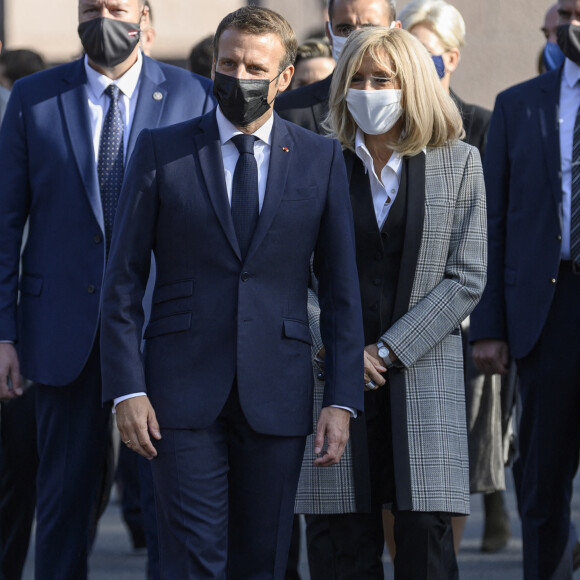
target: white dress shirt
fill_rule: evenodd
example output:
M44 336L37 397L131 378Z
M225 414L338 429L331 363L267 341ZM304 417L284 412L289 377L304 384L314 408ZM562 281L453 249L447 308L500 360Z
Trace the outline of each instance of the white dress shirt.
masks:
M119 79L113 80L93 69L89 64L86 55L84 64L87 77L87 90L90 126L93 137L93 142L95 163L98 163L99 144L104 120L110 105L110 98L105 93L106 88L111 84L115 84L120 89L121 93L119 104L124 125L124 154L125 164L127 160L127 149L130 133L138 99L143 58L139 49L137 62Z
M397 152L393 152L388 162L382 170L380 180L376 174L372 157L365 143L364 133L358 128L355 139L355 153L361 160L365 166L365 170L369 177L375 213L379 229L382 229L397 195L403 168L402 158Z
M580 67L566 58L561 79L559 111L559 129L562 183L562 204L560 212L562 231L561 259L570 260L570 236L571 202L572 162L573 137L576 114L580 103Z

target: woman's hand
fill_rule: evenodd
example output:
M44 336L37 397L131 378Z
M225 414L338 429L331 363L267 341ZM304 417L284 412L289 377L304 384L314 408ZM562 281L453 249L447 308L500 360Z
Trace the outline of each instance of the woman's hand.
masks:
M382 360L378 355L376 344L366 345L364 352L364 378L365 390L373 390L380 386L383 386L386 382L381 373L385 373L387 369ZM372 384L369 386L371 382L375 385L374 388Z

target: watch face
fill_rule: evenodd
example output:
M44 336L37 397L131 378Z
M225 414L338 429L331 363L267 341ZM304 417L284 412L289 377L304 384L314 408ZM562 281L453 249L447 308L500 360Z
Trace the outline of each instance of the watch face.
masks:
M387 347L383 346L382 346L378 349L378 353L380 357L384 359L389 356L389 351Z

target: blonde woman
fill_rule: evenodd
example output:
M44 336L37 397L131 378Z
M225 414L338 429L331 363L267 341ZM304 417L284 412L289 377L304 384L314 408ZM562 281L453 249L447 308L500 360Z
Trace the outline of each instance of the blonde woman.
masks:
M461 118L453 102L440 83L428 53L410 33L397 29L373 27L354 31L348 39L332 79L326 128L343 145L355 225L357 259L365 336L365 419L351 427L354 474L358 512L327 517L338 577L383 578L381 508L390 503L395 514L395 578L455 579L458 575L449 516L469 513L469 480L460 323L476 305L485 286L486 244L485 192L478 150L460 141L463 134ZM372 551L375 565L368 561Z

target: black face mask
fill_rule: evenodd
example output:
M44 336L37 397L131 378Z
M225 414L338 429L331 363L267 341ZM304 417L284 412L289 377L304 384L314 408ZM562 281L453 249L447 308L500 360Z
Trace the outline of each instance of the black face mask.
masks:
M564 55L576 64L580 65L580 26L569 24L557 26L557 42Z
M78 33L87 56L96 64L108 68L113 68L128 58L140 41L140 25L102 17L81 23L78 28Z
M269 110L271 104L268 100L269 85L280 76L280 72L272 81L257 79L241 79L220 73L215 70L214 77L213 92L224 115L233 125L240 127L246 126L259 118Z

